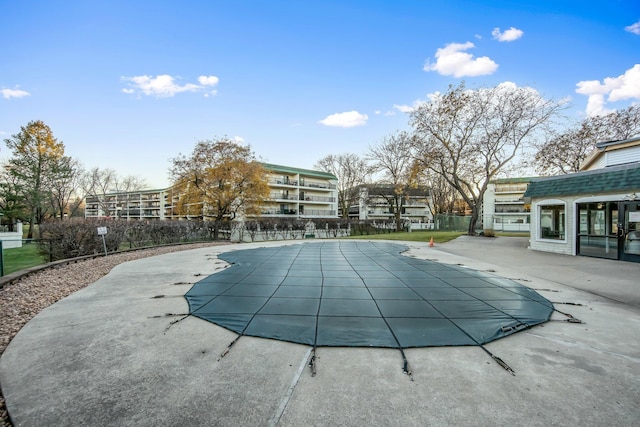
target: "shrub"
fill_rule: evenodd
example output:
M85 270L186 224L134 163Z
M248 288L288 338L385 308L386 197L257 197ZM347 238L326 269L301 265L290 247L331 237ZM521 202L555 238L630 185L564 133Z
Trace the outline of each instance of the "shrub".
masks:
M492 229L484 229L483 232L483 236L488 237L495 237L495 231Z
M39 251L52 261L94 254L103 253L105 244L107 252L115 252L123 248L133 248L185 242L213 240L215 232L223 232L221 236L229 237L230 222L194 221L131 221L96 219L76 219L72 218L67 220L54 220L46 222L40 225L40 232ZM97 227L107 227L107 233L103 244L102 237L97 234Z

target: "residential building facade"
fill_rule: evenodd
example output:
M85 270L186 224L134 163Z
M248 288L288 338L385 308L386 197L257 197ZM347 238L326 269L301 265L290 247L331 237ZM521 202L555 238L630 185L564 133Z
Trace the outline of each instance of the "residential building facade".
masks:
M531 202L531 228L530 249L572 255L589 256L636 262L640 262L640 136L622 141L610 141L597 144L596 149L585 161L580 172L559 176L535 179L530 183L524 197Z
M530 228L530 205L524 201L523 197L529 183L534 178L505 178L490 181L483 198L483 228L489 230L515 232L529 232Z
M158 220L171 219L166 216L167 211L167 207L170 191L167 189L156 189L152 190L143 190L131 192L121 192L109 193L101 195L88 195L85 199L85 218L119 218L129 220Z
M377 185L363 185L360 189L360 195L358 205L351 206L349 210L349 217L353 219L365 220L394 221L396 209L400 209L402 220L414 224L428 224L433 223L433 216L431 210L431 205L430 192L426 189L408 189L400 201L400 207L396 206L395 199L394 188L389 186Z
M270 196L261 209L261 217L323 218L338 218L338 201L337 178L332 174L324 172L278 165L263 163L262 165L267 171L267 179L270 190Z
M270 189L270 195L263 205L261 211L263 217L314 218L337 218L337 179L334 175L323 172L262 163L267 172L266 178ZM129 220L160 220L187 219L174 208L180 195L171 187L166 189L111 193L100 195L88 195L85 200L85 218L119 218Z

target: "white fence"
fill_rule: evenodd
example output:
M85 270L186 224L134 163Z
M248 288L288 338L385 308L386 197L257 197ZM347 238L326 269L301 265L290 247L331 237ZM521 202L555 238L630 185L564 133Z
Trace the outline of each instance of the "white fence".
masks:
M433 223L411 223L411 229L412 231L417 230L434 230L435 228L435 224Z
M239 223L233 226L231 232L230 241L235 242L258 242L267 241L288 240L307 239L316 238L323 239L343 237L349 237L351 232L350 227L345 228L331 229L327 226L326 228L316 228L314 223L310 221L306 224L304 229L281 228L275 227L268 229L247 229L243 223Z
M530 224L518 223L493 223L493 231L514 232L530 232Z
M3 249L18 248L22 247L23 231L22 223L19 222L15 224L15 231L9 232L0 231L0 240L2 241L2 245Z

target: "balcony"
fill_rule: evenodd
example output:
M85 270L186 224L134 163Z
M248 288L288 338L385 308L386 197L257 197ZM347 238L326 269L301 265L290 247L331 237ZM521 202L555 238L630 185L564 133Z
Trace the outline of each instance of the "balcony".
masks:
M297 210L293 209L265 209L261 210L261 215L295 215L297 214Z
M515 198L496 198L495 203L498 204L502 204L506 203L511 204L524 204L524 200L521 198L513 197Z
M275 193L271 193L269 197L270 200L298 200L298 197L299 198L297 194Z
M318 196L301 195L299 198L300 201L321 202L324 203L334 203L336 199L334 197Z
M302 186L310 188L323 189L336 189L336 186L332 184L313 182L305 182L301 183L301 187Z
M289 178L270 178L269 180L268 178L268 183L272 185L285 185L296 186L298 185L298 181L292 180L287 179Z
M305 210L299 214L302 216L313 216L328 217L332 217L337 215L337 211L335 210L331 210L309 209L303 209Z
M503 193L523 193L527 190L528 186L528 184L518 184L506 185L502 184L504 185L496 185L495 192L496 194Z
M530 210L523 207L500 207L496 206L495 213L498 214L529 214Z

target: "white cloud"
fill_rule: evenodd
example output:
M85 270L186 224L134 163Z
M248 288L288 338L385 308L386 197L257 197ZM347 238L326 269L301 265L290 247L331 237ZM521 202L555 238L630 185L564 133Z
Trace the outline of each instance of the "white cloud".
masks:
M1 89L0 92L5 99L18 98L27 97L25 96L30 96L31 94L25 91L17 89Z
M486 56L475 58L470 53L463 52L476 46L471 42L467 42L463 44L457 43L451 43L442 48L437 49L435 56L437 61L433 64L427 60L424 67L424 71L436 71L442 75L453 75L454 77L475 76L492 74L498 68L498 64Z
M365 114L362 114L354 110L354 111L333 114L328 116L324 119L318 122L326 126L347 128L365 125L369 117Z
M634 34L639 35L640 35L640 21L637 22L631 25L625 27L625 30Z
M200 84L188 83L182 85L178 84L174 76L166 75L151 76L145 75L129 77L121 77L121 80L126 81L129 87L122 89L122 92L128 94L138 93L150 96L163 97L172 97L177 94L183 92L195 92L203 90L207 87L218 85L219 79L215 76L201 76L197 78ZM218 91L215 90L206 92L205 96L215 95Z
M394 104L393 107L394 109L399 111L402 113L407 113L407 114L412 112L416 109L422 104L424 104L424 101L416 100L411 106L404 104L406 105L402 105Z
M491 34L492 34L493 38L501 42L509 42L514 41L522 37L524 33L522 30L512 27L502 33L499 28L494 28Z
M601 82L598 80L582 81L578 82L576 92L588 96L586 114L590 116L607 114L613 110L606 108L606 103L627 100L640 100L640 64L636 64L631 68L626 70L624 74L617 77L607 77Z
M403 104L404 105L396 104L395 103L392 108L402 113L408 114L412 112L428 102L433 101L441 95L440 92L435 92L426 95L427 101L420 99L415 100L412 104L413 105L409 105Z
M198 77L198 81L201 85L208 86L216 86L219 82L219 78L216 76L200 76Z

